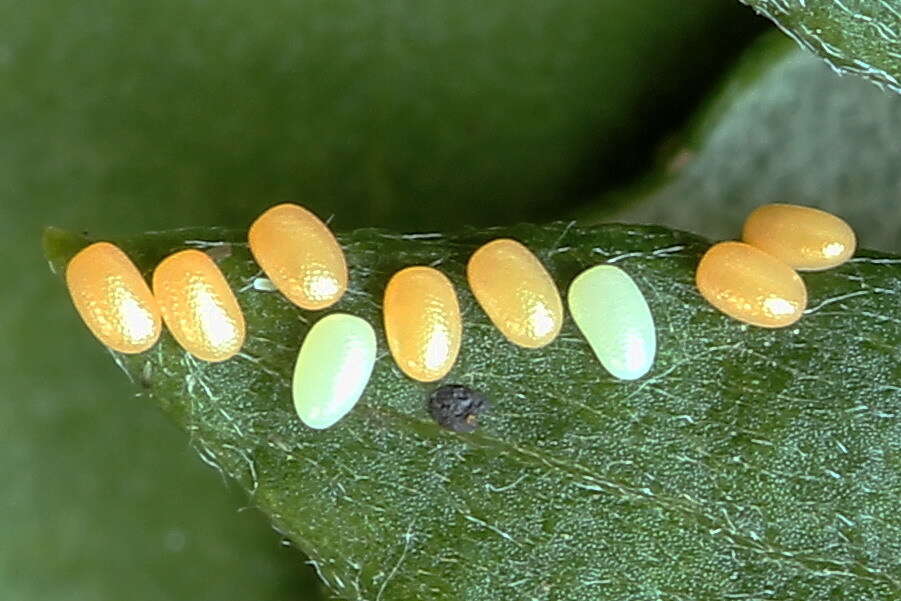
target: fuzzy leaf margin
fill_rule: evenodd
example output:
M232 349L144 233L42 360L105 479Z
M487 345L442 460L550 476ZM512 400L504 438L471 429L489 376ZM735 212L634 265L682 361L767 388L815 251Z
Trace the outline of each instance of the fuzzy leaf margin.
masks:
M901 93L901 4L895 0L739 0L774 22L777 26L800 45L821 57L837 71L857 74L897 93Z

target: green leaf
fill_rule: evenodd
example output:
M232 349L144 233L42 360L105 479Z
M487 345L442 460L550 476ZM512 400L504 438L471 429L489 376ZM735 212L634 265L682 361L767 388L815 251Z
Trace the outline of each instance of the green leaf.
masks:
M283 549L256 511L237 512L240 504L183 444L178 431L151 406L139 405L125 379L115 378L106 353L85 337L33 240L47 222L104 233L128 233L207 223L244 227L264 208L282 199L303 202L343 229L378 224L399 228L518 220L580 201L583 188L600 187L629 169L643 170L641 157L671 123L689 113L708 84L762 24L744 6L719 0L700 0L669 15L670 0L572 0L544 3L415 0L374 3L368 0L131 2L50 0L46 2L0 2L0 251L10 276L0 300L0 329L10 341L0 351L0 438L3 442L0 528L10 544L0 545L0 599L51 601L70 599L147 601L279 601L305 599L308 570L299 554Z
M407 237L380 230L360 230L340 237L351 267L352 289L334 309L361 315L380 329L380 296L389 277L399 267L423 263L439 265L456 284L465 320L462 355L448 379L485 392L494 405L474 434L452 434L433 423L423 405L431 386L405 379L383 349L366 394L351 414L331 430L311 431L295 417L290 396L290 371L304 333L319 316L296 309L278 294L257 291L249 284L259 272L243 241L245 232L213 229L156 233L120 242L146 272L169 252L186 247L213 248L245 311L250 335L242 354L223 364L203 364L186 355L167 334L150 353L115 359L184 430L205 459L238 481L280 529L308 554L329 586L344 599L390 601L549 599L553 601L619 599L891 600L901 595L901 421L901 258L865 250L839 269L806 275L811 308L796 327L773 331L744 326L711 309L693 289L693 268L708 243L692 235L656 227L609 225L587 228L556 224ZM464 262L478 245L500 235L524 240L544 261L562 289L585 266L613 261L634 276L648 299L658 327L659 356L650 376L636 382L617 381L605 374L570 321L556 342L539 351L512 347L486 320L464 282ZM57 271L84 239L49 229L44 246Z
M901 252L901 168L901 99L856 78L839 77L818 59L797 48L778 34L766 37L745 55L686 135L672 149L658 175L643 183L643 189L623 192L624 200L601 198L588 218L660 223L718 239L734 237L751 209L764 203L789 202L816 206L840 215L854 226L862 245Z
M740 0L756 11L772 20L801 46L817 54L839 72L856 73L896 92L901 92L901 4L896 0Z

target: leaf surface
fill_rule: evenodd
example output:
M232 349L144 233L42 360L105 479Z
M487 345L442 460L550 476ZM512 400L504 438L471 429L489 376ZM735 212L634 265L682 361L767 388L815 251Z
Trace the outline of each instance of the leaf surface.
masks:
M231 496L179 440L181 434L150 405L140 406L125 378L117 378L105 352L85 336L49 273L34 237L48 223L121 234L208 223L243 227L274 201L296 199L344 229L373 225L407 228L436 224L513 222L580 202L582 188L602 187L623 173L618 164L641 171L643 157L661 134L688 114L711 81L762 22L737 2L702 0L673 13L670 0L567 0L555 3L333 0L250 2L245 0L124 2L96 0L0 3L0 250L11 278L0 300L0 329L9 340L0 353L0 438L4 445L0 473L9 484L0 495L0 527L10 544L0 545L0 598L39 601L120 599L126 590L130 601L300 601L310 574L301 555L280 547L256 511L236 512L244 500Z
M901 92L901 3L896 0L740 0L759 13L769 18L803 47L817 54L838 71L858 74L896 92Z
M250 335L242 355L220 365L191 360L166 334L156 349L136 357L117 356L118 362L185 431L204 458L241 483L277 526L311 557L324 580L342 598L354 600L477 600L724 599L889 600L901 594L901 469L901 309L901 258L864 250L841 269L806 275L811 307L797 327L774 331L746 327L721 315L700 299L693 286L693 270L707 243L696 236L656 227L609 225L587 228L556 224L406 237L379 230L360 230L341 237L351 270L351 290L334 309L361 315L376 326L382 351L365 396L348 417L327 431L310 431L295 418L290 395L290 373L303 335L320 315L297 310L278 294L256 291L250 283L259 274L239 232L213 229L163 232L121 242L146 272L169 252L189 246L213 250L245 310ZM546 264L562 290L581 269L608 260L628 271L646 294L658 327L659 356L651 374L638 382L620 382L606 375L569 319L559 339L540 351L513 348L487 321L464 283L465 260L479 244L502 235L524 240ZM432 387L405 379L386 352L380 320L380 294L393 271L411 264L437 264L456 284L465 321L461 358L447 380L477 388L493 402L478 431L464 435L443 430L425 412L425 399ZM46 253L57 270L86 240L59 230L47 230Z

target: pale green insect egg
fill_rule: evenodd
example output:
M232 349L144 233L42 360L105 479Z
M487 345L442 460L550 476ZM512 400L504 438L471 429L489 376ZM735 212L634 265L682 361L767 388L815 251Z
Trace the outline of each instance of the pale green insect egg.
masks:
M318 321L309 331L300 349L294 372L292 390L296 412L305 425L315 429L328 428L345 416L357 403L368 383L373 369L376 355L376 338L372 326L364 319L344 313L333 313Z
M610 265L599 265L586 270L576 277L569 288L568 303L574 320L602 365L615 377L626 380L638 379L647 373L652 366L656 352L656 330L652 315L644 296L632 278L620 268Z

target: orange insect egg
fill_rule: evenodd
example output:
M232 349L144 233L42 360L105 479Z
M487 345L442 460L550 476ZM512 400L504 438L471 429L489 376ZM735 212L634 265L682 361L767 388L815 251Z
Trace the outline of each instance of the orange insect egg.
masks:
M201 360L212 362L223 361L232 357L241 349L245 338L245 323L242 311L228 283L216 264L207 254L197 250L184 250L169 256L158 265L153 275L153 291L159 304L165 322L174 337L185 350Z
M161 334L161 316L159 307L142 275L124 252L112 244L105 242L97 242L83 249L72 258L66 267L66 282L75 307L88 328L102 343L116 351L131 354L143 352L155 344Z
M411 378L423 382L431 382L443 378L454 365L461 345L462 323L458 301L453 285L446 276L434 268L422 266L414 266L398 271L390 280L385 291L383 304L384 322L389 349L400 369Z
M792 325L800 318L807 304L807 291L804 283L795 271L782 261L757 248L741 242L722 242L711 247L702 258L697 268L696 283L701 295L716 308L733 318L759 327L776 328Z
M511 239L497 239L482 246L470 258L467 268L467 276L473 294L495 326L512 342L525 348L537 348L547 345L556 338L562 325L563 311L560 295L550 275L535 255L519 242Z
M299 307L310 310L323 309L337 302L347 289L348 276L345 256L336 239L329 229L316 215L304 208L294 204L281 204L266 210L250 227L248 235L249 246L254 257L268 277L282 294Z
M852 229L844 220L827 212L810 207L786 204L770 204L759 207L750 214L744 225L742 237L743 241L776 257L795 269L813 271L828 269L842 264L852 256L856 247L856 237Z

